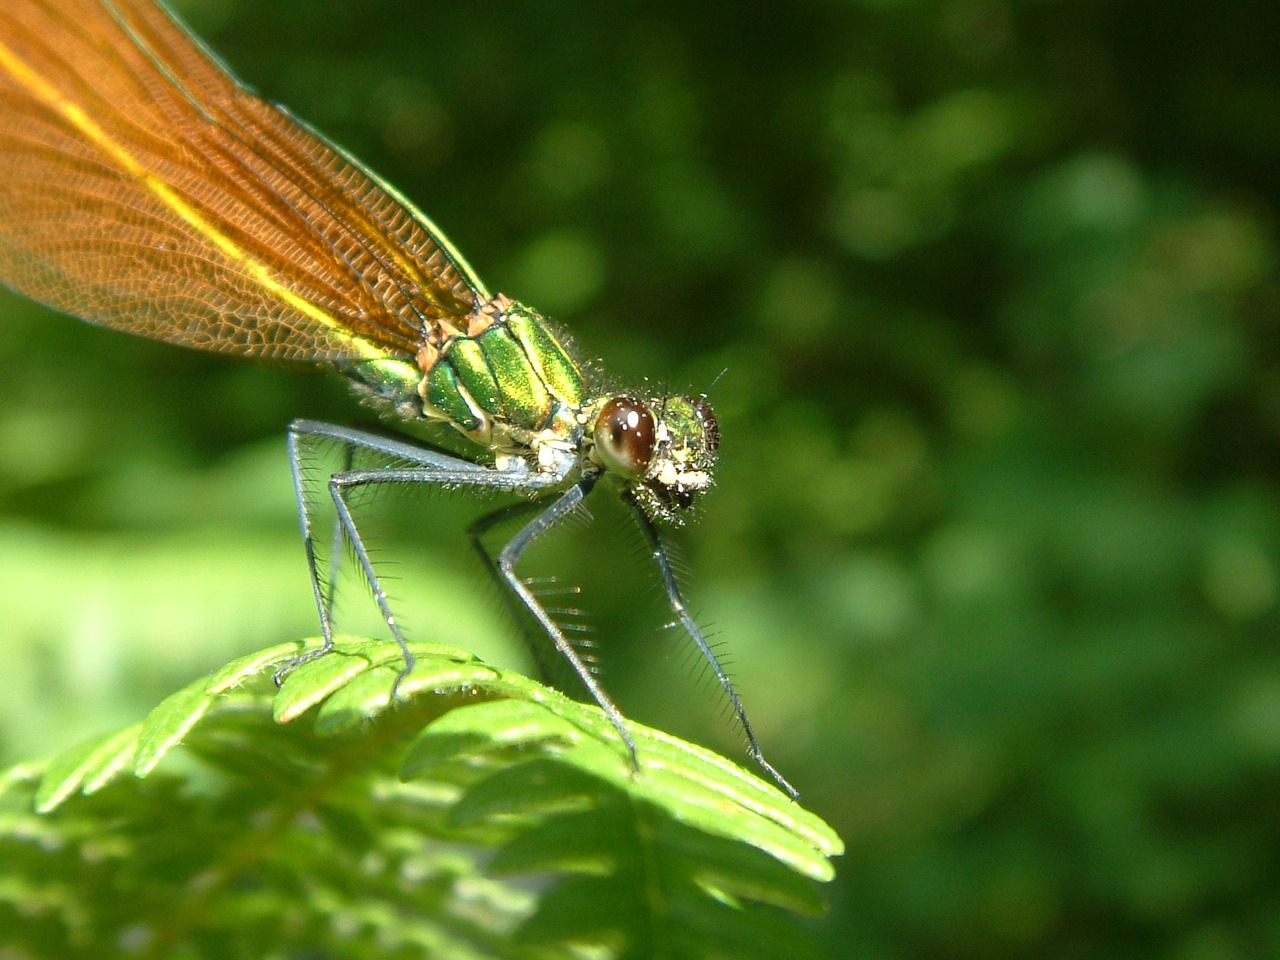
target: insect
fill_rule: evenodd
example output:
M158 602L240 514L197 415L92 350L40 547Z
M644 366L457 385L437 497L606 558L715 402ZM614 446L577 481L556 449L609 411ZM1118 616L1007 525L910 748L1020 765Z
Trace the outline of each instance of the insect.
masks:
M471 529L473 541L499 521L527 513L522 526L494 557L479 547L492 573L536 622L613 724L636 766L636 748L618 710L587 663L517 567L528 547L573 512L599 484L616 487L646 539L671 608L723 686L754 760L793 797L796 792L765 759L736 691L682 598L658 525L681 523L712 482L719 428L706 397L598 392L549 323L533 309L489 289L432 222L360 162L239 84L162 8L150 0L6 0L0 8L0 281L24 295L95 324L202 350L318 364L345 376L357 395L392 423L432 423L462 434L475 456L302 419L289 426L288 443L310 576L327 651L333 643L332 597L317 556L315 509L305 494L302 463L318 445L334 445L372 465L340 469L327 479L340 535L349 545L410 671L414 661L351 510L357 491L420 483L521 494L528 500L479 520Z

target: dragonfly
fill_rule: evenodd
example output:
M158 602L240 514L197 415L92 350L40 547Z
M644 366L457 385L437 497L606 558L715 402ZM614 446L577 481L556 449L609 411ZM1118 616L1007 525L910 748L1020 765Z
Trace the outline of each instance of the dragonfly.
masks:
M353 505L359 493L418 484L519 495L516 505L483 516L468 531L492 576L533 619L615 728L635 770L640 769L634 740L591 665L518 566L529 547L575 512L598 485L616 489L642 533L671 609L722 687L753 761L794 799L796 791L766 759L735 687L684 600L661 528L682 524L712 484L720 430L707 397L600 390L551 323L535 310L487 287L431 219L359 161L287 112L250 92L167 10L151 0L5 0L0 6L0 282L36 301L94 324L205 351L317 365L335 372L390 425L437 425L464 447L425 444L403 429L404 439L310 420L294 420L286 435L303 541L323 638L320 655L334 647L332 575L325 575L317 548L318 506L308 494L304 466L320 447L338 446L346 458L326 481L338 538L348 546L405 661L401 678L413 669L413 656L357 523ZM520 527L495 555L482 544L486 530L519 519Z

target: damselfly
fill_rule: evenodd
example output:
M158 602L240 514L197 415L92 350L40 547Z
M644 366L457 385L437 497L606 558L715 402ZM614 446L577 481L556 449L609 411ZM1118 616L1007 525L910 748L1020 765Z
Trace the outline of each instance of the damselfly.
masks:
M482 552L491 572L531 615L607 716L636 763L635 748L620 713L585 660L517 567L528 546L571 514L600 482L616 486L647 541L669 604L722 685L756 762L794 797L794 791L765 760L736 690L685 605L658 524L679 524L711 484L719 431L707 398L598 392L550 325L535 310L489 290L430 220L353 157L244 88L153 0L6 0L0 7L0 281L35 300L94 323L202 350L315 363L337 370L389 423L426 422L454 429L471 444L475 457L306 419L290 424L288 441L305 547L326 650L333 639L331 582L318 563L314 508L304 491L303 462L311 447L335 443L362 464L332 473L327 482L340 534L349 545L410 671L413 659L351 510L357 491L419 483L523 494L529 518L495 557ZM512 515L510 507L473 525L472 539Z

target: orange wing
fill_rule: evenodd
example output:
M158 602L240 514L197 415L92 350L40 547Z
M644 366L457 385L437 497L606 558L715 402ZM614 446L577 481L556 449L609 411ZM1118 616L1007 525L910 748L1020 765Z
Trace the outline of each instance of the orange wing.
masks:
M0 282L62 311L127 332L207 350L286 359L343 360L414 355L427 332L441 319L465 317L488 294L466 263L426 218L352 158L242 87L164 11L148 0L4 0L0 5Z

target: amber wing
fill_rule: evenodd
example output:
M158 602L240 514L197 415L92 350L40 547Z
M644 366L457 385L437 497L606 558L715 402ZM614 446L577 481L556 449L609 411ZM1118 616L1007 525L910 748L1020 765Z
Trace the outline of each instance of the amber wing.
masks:
M387 355L411 357L437 320L467 315L487 294L468 266L426 218L349 157L281 111L248 92L152 0L4 0L0 5L0 281L41 302L95 323L201 349L284 359L341 361Z

